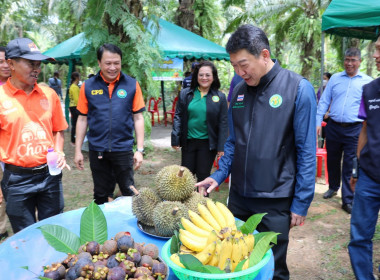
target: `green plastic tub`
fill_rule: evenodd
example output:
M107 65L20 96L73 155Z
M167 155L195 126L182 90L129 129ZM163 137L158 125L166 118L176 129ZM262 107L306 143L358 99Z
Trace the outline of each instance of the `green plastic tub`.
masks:
M254 266L242 271L238 272L219 274L203 273L189 270L181 267L172 262L170 258L171 255L170 252L171 239L166 242L161 251L161 255L164 261L172 270L177 277L182 280L210 280L219 279L250 280L254 279L258 274L263 267L270 261L271 254L269 249L263 258L259 263Z

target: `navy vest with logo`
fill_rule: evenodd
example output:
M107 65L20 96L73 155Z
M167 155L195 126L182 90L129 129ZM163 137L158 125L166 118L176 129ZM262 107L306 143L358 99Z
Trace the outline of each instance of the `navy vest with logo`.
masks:
M132 151L134 139L133 135L134 125L132 107L136 89L136 80L121 72L119 81L115 85L111 99L109 96L108 86L99 74L85 81L85 94L88 101L88 112L87 117L89 129L87 135L89 142L89 149L93 151L109 152Z
M232 186L240 195L250 197L263 197L270 198L289 197L293 196L296 177L296 150L294 137L293 122L295 105L298 89L302 76L282 68L276 62L272 69L263 77L257 87L250 87L244 82L238 83L231 102L235 139L234 158L231 171Z
M366 173L371 178L378 183L380 183L380 78L379 78L362 87L363 89L363 98L366 112L367 116L367 142L361 151L360 158L360 166Z

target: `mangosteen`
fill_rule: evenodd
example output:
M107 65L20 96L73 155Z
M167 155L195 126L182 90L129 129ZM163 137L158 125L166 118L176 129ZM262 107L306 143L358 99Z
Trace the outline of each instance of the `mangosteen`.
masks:
M114 240L106 240L102 246L102 248L101 252L105 253L106 254L111 255L116 254L118 248L117 246L117 242Z
M135 275L134 273L134 278L137 278L141 276L147 275L151 276L152 274L151 270L145 267L138 267L136 270Z
M140 243L136 242L134 244L134 248L138 250L139 251L142 256L143 254L143 248L145 244L144 242Z
M130 232L122 231L120 232L118 232L115 236L114 240L117 241L118 241L119 238L123 236L131 236Z
M50 271L44 272L44 275L43 276L47 278L49 278L53 280L58 280L62 279L62 278L58 270L54 270Z
M95 241L90 241L92 242L87 242L85 247L85 251L91 254L92 255L94 255L99 254L100 250L99 251L100 247L99 243Z
M140 266L146 267L150 268L153 267L153 260L151 256L147 255L143 255L141 258L139 265Z
M133 248L129 248L127 254L127 259L131 261L132 261L137 264L138 263L141 261L141 255L138 251L137 249Z
M85 258L92 260L90 259L92 259L92 255L88 252L82 252L78 254L77 257L78 259Z
M157 278L159 275L162 279L163 278L167 275L167 267L164 263L160 262L158 263L154 263L152 267L152 273L155 278Z
M78 278L79 276L76 274L75 269L76 268L73 267L69 268L66 272L66 280L74 280Z
M121 237L117 240L117 246L120 251L123 252L127 253L129 248L134 248L134 239L130 236L126 235Z
M157 259L157 258L159 254L159 248L155 245L150 243L144 246L143 255L148 255L152 257L152 259Z
M108 258L107 262L107 266L108 268L112 268L118 266L119 266L120 260L119 262L116 258L116 255L112 255Z
M119 265L119 266L123 268L128 276L128 277L133 276L136 271L135 263L134 262L127 260L122 261Z
M126 273L123 268L122 268L118 266L110 269L108 273L107 280L124 280L126 276Z

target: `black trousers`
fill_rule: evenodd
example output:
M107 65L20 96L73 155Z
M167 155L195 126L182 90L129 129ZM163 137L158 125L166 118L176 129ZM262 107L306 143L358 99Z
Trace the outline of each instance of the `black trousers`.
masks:
M115 189L115 179L118 184L121 192L123 196L132 196L133 193L128 186L134 185L133 158L133 151L121 152L104 152L101 154L102 158L99 158L99 152L89 150L89 154L90 168L91 168L94 185L94 195L95 203L102 204L108 201L108 197L112 197Z
M70 112L71 116L71 143L74 143L75 145L76 126L77 121L79 113L78 112L76 108L77 107L69 107Z
M329 189L336 191L338 191L340 187L340 183L342 182L342 204L351 204L354 196L349 183L352 172L353 159L356 154L358 139L363 124L358 124L346 127L343 127L330 120L326 128L326 140L327 160L329 183ZM343 155L343 164L341 163Z
M197 182L199 182L210 176L210 174L213 162L218 151L209 149L209 143L208 139L188 139L186 147L182 148L182 152L181 157L182 157L182 161L181 165L187 167L197 178Z
M228 207L236 217L244 221L254 214L261 213L268 213L263 218L257 229L260 232L272 231L280 233L277 237L277 244L272 247L275 263L274 280L280 280L289 279L289 273L286 261L291 217L290 209L293 198L250 198L239 195L238 193L230 189L229 196Z

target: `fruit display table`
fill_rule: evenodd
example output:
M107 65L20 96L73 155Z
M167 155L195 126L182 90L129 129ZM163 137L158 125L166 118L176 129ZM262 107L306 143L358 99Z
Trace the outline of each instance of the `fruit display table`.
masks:
M19 280L36 279L36 275L40 276L42 271L42 267L63 260L67 255L57 251L49 245L38 228L43 225L48 224L61 225L79 236L80 226L80 218L84 208L75 210L66 212L49 218L32 225L12 236L5 241L0 245L0 279ZM167 240L150 236L140 231L138 227L136 218L132 215L131 204L131 197L123 197L111 202L100 206L106 218L108 227L108 236L110 237L121 231L129 231L136 242L154 243L161 249ZM255 279L272 279L274 266L273 254L270 260ZM171 272L168 280L177 279L175 275ZM28 267L29 271L25 269L21 267Z

